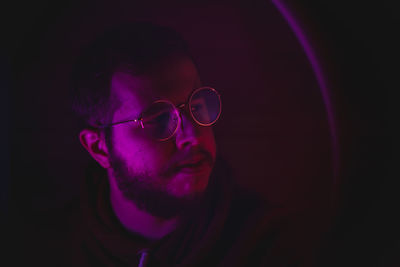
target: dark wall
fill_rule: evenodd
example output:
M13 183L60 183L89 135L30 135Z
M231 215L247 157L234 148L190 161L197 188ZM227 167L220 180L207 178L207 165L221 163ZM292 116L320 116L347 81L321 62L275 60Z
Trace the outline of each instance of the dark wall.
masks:
M88 4L72 3L64 7L47 5L29 23L20 26L25 32L16 51L16 90L12 94L13 106L12 144L13 175L20 178L12 184L14 192L28 198L33 209L59 205L71 199L77 191L83 168L89 157L78 142L77 132L68 104L68 77L71 66L80 48L104 29L121 22L137 19L149 20L175 28L183 34L190 44L198 63L203 83L215 87L222 93L223 115L215 130L220 152L232 166L239 183L258 192L272 202L297 204L300 208L328 195L331 181L329 132L324 104L320 92L305 54L285 21L273 5L262 1L229 3L183 4L160 3L156 5L121 1L113 2L100 1Z
M392 39L395 35L394 20L396 16L394 4L387 1L374 5L340 1L331 2L305 1L290 4L313 44L325 72L334 112L340 149L339 181L333 179L331 132L328 124L326 108L314 73L303 49L284 17L272 3L262 0L189 3L173 1L142 2L122 1L74 1L64 4L42 1L12 7L6 29L11 70L12 89L9 93L10 117L8 152L10 174L3 184L9 189L3 190L10 212L22 215L54 209L68 204L78 195L80 182L89 157L79 143L77 136L79 131L70 110L68 96L68 75L79 49L97 34L117 23L138 19L150 20L174 28L182 33L190 44L198 63L203 83L214 87L222 93L223 114L215 129L219 151L231 165L239 183L259 194L269 201L311 214L316 226L330 208L333 193L338 195L340 212L336 219L335 245L342 247L341 256L360 260L362 252L386 251L379 245L384 243L391 248L399 233L394 231L397 222L394 217L399 202L395 191L398 186L391 170L389 127L396 120L390 120L390 88L396 88ZM372 235L373 244L367 242Z
M399 266L398 252L400 236L397 212L400 200L397 190L399 183L394 157L394 126L398 120L395 116L396 99L394 95L399 87L397 78L398 66L395 28L399 25L398 4L394 1L383 1L376 3L353 1L333 1L328 3L316 2L307 8L296 5L301 14L317 48L318 53L323 60L325 72L331 93L331 99L334 105L340 151L340 212L336 220L335 230L331 233L329 256L325 255L321 266Z

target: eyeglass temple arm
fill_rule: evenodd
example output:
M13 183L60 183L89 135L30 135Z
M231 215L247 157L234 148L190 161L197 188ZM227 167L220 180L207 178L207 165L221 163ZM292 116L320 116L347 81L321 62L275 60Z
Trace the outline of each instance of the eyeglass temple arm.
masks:
M109 124L97 126L97 128L101 128L101 129L117 125L129 122L136 122L134 123L140 122L141 127L144 128L143 122L142 119L135 119L133 120L126 120L122 121Z

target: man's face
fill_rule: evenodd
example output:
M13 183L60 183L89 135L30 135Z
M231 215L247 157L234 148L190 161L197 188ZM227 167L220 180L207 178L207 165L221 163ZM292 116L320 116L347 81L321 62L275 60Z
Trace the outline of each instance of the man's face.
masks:
M115 179L119 188L127 199L131 200L140 208L154 215L162 217L171 217L180 212L193 201L197 200L206 189L211 171L215 161L216 151L215 139L211 127L200 126L194 122L190 115L181 110L181 124L173 137L166 141L155 140L145 134L138 123L126 123L113 126L112 131L111 146L109 150L111 166L111 179ZM159 66L148 74L137 76L118 72L113 75L111 84L112 92L119 100L121 104L114 113L112 123L136 118L156 100L167 100L176 105L186 102L192 91L200 86L198 74L193 62L189 58L174 57L163 61Z

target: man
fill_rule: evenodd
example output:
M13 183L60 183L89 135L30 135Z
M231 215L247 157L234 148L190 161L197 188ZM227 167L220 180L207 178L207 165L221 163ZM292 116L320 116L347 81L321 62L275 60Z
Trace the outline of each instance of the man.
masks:
M283 266L300 262L286 247L280 234L286 225L281 223L282 216L271 208L265 208L254 198L242 196L233 183L226 167L218 157L212 127L219 119L221 112L221 97L217 90L201 83L197 69L186 44L180 36L172 30L147 23L135 23L107 32L86 49L79 60L73 73L74 109L87 125L79 134L80 142L96 163L89 169L83 192L83 206L84 224L76 238L79 242L74 264L97 266L252 266L256 265Z

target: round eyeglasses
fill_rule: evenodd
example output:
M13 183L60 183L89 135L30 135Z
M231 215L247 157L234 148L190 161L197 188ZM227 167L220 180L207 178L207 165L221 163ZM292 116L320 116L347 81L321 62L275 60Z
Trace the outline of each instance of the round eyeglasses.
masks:
M193 119L198 125L205 126L212 126L219 119L221 112L221 102L220 95L214 88L208 87L201 87L193 91L189 97L187 102L176 106L168 100L158 100L152 103L137 119L127 120L99 126L99 128L104 128L124 123L132 122L140 124L141 128L145 131L145 135L160 141L165 141L171 138L177 131L181 123L181 115L179 109L187 109Z

